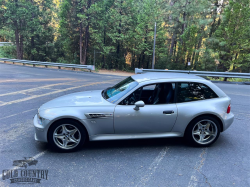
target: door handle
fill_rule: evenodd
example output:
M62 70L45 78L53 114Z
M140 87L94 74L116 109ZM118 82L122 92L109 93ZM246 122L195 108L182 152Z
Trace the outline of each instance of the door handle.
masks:
M172 110L168 110L170 111L163 111L163 114L173 114L175 112Z

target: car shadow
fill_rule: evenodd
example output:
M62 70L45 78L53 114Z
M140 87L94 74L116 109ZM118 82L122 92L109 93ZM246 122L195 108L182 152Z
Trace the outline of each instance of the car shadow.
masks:
M142 139L126 140L122 140L102 141L89 141L81 148L77 151L76 152L97 151L101 151L99 150L106 151L118 150L127 149L147 148L166 147L186 147L190 145L186 144L184 138L158 138L156 139ZM55 153L59 151L53 149L48 143L38 143L37 146L38 150L42 151L46 150L49 152Z
M102 153L106 152L107 153L125 150L127 150L125 151L131 150L132 153L135 150L141 150L145 149L149 151L152 150L156 150L154 149L165 147L177 149L183 149L181 148L194 150L197 149L201 149L204 147L195 147L186 143L184 138L158 138L156 139L145 139L123 140L101 141L88 141L83 147L78 150L74 152L68 153L69 154L73 153L77 154L92 153L98 153L102 152ZM209 145L210 149L214 150L221 149L223 146L226 150L227 149L231 148L232 146L228 137L222 134L214 144L210 146ZM48 153L58 153L60 152L54 149L47 143L37 142L36 146L39 151L41 152L47 150Z
M95 141L89 142L86 144L84 149L119 149L126 148L124 149L131 148L149 147L153 147L172 146L184 146L185 144L184 139L182 138L159 138L155 139L140 139L128 140L124 140L104 141Z

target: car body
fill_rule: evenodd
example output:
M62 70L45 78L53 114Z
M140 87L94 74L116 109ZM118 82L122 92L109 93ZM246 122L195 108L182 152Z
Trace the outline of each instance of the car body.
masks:
M198 76L179 73L145 73L134 75L125 79L113 87L103 90L88 91L75 93L63 96L50 101L44 104L39 108L38 113L34 118L35 134L35 139L44 142L48 142L58 148L64 150L62 146L65 139L71 141L71 144L80 140L84 135L84 141L89 138L89 141L152 138L175 137L183 137L188 136L191 142L193 136L193 143L197 145L204 146L212 144L218 137L221 132L226 130L233 122L234 116L230 109L231 100L223 91L210 81ZM207 138L206 133L215 136L205 143L195 141ZM81 145L76 145L64 149L66 150L73 150ZM78 133L78 139L71 139L73 133ZM189 135L186 134L189 126L192 126ZM193 124L198 118L201 121ZM67 124L68 131L63 124Z

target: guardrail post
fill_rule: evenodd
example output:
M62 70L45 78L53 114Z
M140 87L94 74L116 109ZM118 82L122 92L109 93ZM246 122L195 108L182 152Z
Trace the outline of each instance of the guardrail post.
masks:
M45 65L46 68L49 66Z
M6 61L3 62L6 63Z
M72 70L75 70L75 68L72 68Z
M58 69L61 69L60 65L59 67L58 65Z
M15 62L12 63L15 64Z
M135 68L135 74L139 74L143 73L143 70L138 68Z
M35 64L33 64L33 67L35 67Z
M25 63L23 63L23 66L25 66Z

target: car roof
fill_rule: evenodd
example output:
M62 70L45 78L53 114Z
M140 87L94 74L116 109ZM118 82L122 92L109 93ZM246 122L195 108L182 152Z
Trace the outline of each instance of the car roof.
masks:
M205 80L204 78L194 75L184 73L180 73L164 72L145 72L147 73L139 74L138 74L131 76L135 81L140 82L148 81L152 80L161 79L200 79Z

